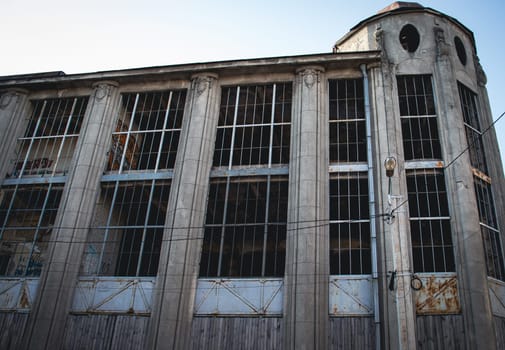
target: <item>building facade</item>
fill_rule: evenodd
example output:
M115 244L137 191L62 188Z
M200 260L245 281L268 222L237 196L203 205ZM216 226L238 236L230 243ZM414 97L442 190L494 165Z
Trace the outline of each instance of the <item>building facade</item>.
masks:
M5 349L370 349L497 349L505 347L505 273L502 242L505 182L486 91L486 78L478 59L472 32L454 18L415 3L397 2L359 23L334 46L332 53L180 65L69 75L59 72L0 77L0 348Z

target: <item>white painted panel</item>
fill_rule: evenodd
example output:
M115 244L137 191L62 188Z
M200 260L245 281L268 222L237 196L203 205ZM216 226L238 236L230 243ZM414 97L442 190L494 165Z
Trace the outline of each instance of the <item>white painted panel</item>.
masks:
M7 311L27 311L31 309L36 295L39 282L39 278L18 278L8 277L0 279L0 310Z
M150 313L152 300L152 291L154 287L155 279L151 278L104 277L99 277L95 278L81 278L78 282L72 307L72 311L76 312L101 313L126 313L141 314Z
M372 276L368 275L342 275L336 276L330 276L329 285L329 314L332 316L339 316L354 315L358 316L363 315L372 315L374 310L373 303L373 293Z
M282 315L283 301L282 295L283 283L283 279L199 279L197 286L195 305L195 314L200 315Z
M489 292L493 314L500 317L505 317L505 282L501 281L488 277Z

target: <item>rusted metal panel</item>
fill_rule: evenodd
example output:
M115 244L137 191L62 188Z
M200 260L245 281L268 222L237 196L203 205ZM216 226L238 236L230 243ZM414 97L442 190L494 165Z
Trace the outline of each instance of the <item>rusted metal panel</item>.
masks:
M342 275L336 276L334 275L330 276L329 287L329 314L332 316L357 315L357 316L372 315L374 309L372 275Z
M273 278L267 279L198 279L195 303L195 315L282 315L283 300L282 295L283 283L283 279Z
M503 317L505 318L505 282L497 280L492 278L488 278L488 282L489 292L492 309L493 314L496 316Z
M70 314L67 318L62 349L125 349L144 349L148 326L149 317L136 315L116 315L112 314L104 315L97 314L89 315L82 315Z
M374 318L372 317L330 317L329 324L328 345L328 349L376 349L376 336Z
M283 323L282 318L276 317L194 317L192 324L190 349L196 350L207 349L239 349L262 350L283 350Z
M39 278L0 278L0 311L29 311L31 308L36 295L39 281Z
M147 314L151 312L152 292L155 282L155 278L136 278L112 277L100 277L96 278L80 278L77 285L72 307L72 312L101 313L118 313Z
M416 311L418 315L452 314L460 313L461 309L460 306L457 281L456 275L452 273L438 273L436 274L418 274L417 277L421 280L422 284L421 288L417 291L414 291L414 296L416 307Z
M418 349L437 350L447 350L451 349L458 350L466 348L465 330L464 328L463 315L451 314L453 315L427 315L417 316L416 321L416 334Z

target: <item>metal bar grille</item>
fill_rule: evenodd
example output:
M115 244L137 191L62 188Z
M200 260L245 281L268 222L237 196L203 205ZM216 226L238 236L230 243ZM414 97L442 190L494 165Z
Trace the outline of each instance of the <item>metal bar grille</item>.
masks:
M268 277L283 276L284 272L287 213L288 179L284 176L261 176L263 177L229 178L217 178L211 180L207 212L207 218L200 270L200 277Z
M429 75L411 75L407 76L397 76L397 82L403 141L405 160L430 159L441 159L441 149L438 131L437 121L431 76Z
M113 133L109 157L106 167L106 171L120 171L145 170L174 169L175 161L182 123L186 93L185 91L164 91L162 92L137 93L123 94L116 129Z
M102 182L102 188L100 196L95 208L94 220L87 244L84 261L84 275L149 276L156 276L170 189L170 180L151 180L147 181L128 181Z
M33 175L40 177L52 177L60 175L66 175L69 170L87 104L88 97L76 97L72 98L51 99L31 101L32 111L27 121L27 127L23 137L18 138L16 154L16 158L12 160L12 169L6 178L20 178Z
M235 166L246 166L274 164L289 164L290 127L291 117L292 87L291 83L276 83L278 84L228 87L223 88L216 141L213 165L217 167L224 166L230 167Z
M329 130L330 138L329 143L330 163L335 162L355 162L367 160L366 149L366 136L363 81L360 79L329 80Z
M464 85L458 82L458 88L465 127L465 131L468 145L471 145L469 149L470 160L473 167L487 174L488 172L487 163L483 144L481 128L478 112L477 99L477 95Z
M369 207L368 181L366 173L335 173L330 175L330 274L335 275L366 274L371 274L370 228Z
M480 223L486 257L488 275L501 280L505 280L505 269L504 265L502 245L499 232L493 198L490 184L477 177L474 177L474 181L478 207L479 211Z
M414 272L453 272L455 268L449 210L443 172L439 170L427 169L423 170L412 170L407 173L407 180L408 198L410 215L411 237L414 267Z
M1 225L0 258L0 275L7 276L40 276L44 258L59 205L63 188L63 184L8 186L0 190L0 220Z

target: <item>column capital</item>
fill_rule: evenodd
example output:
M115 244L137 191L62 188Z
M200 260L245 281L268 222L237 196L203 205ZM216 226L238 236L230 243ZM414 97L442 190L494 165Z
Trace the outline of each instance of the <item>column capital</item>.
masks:
M93 84L92 87L95 91L93 95L93 97L97 100L102 100L105 96L110 96L112 88L116 88L120 85L117 82L113 81L100 81Z
M321 66L317 66L313 65L315 66L308 66L302 67L296 70L296 73L300 80L304 82L307 88L311 88L316 82L319 83L320 81L320 74L325 72L325 68Z
M0 109L4 109L8 107L15 99L17 97L20 95L26 95L30 92L28 90L17 88L12 88L10 89L1 90L0 93Z
M191 90L196 91L197 94L200 95L208 89L212 83L213 82L218 79L218 75L214 73L199 73L191 76Z

